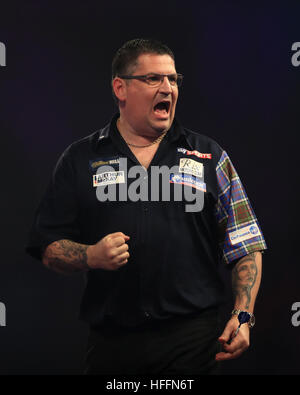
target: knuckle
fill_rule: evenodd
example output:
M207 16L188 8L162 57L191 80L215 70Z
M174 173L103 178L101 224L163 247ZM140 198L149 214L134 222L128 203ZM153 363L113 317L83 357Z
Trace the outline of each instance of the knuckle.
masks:
M104 244L106 248L110 248L112 244L111 239L112 238L108 237L103 240L104 242Z
M114 239L116 244L118 245L122 245L124 243L124 239L122 237L118 237Z
M107 253L108 260L109 258L110 260L115 258L115 254L113 250L111 249L109 249Z

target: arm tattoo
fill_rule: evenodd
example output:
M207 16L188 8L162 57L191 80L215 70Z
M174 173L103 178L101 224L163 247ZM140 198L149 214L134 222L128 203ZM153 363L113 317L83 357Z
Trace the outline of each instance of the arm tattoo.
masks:
M87 251L88 245L84 245L74 242L70 240L60 240L53 243L48 249L46 253L47 265L50 268L56 271L61 273L68 274L85 271L88 269L87 260Z
M251 299L251 291L256 281L258 271L256 263L255 258L256 253L250 253L249 255L245 256L238 261L232 272L232 284L234 293L240 302L246 297L246 301L245 308L248 309L250 305Z

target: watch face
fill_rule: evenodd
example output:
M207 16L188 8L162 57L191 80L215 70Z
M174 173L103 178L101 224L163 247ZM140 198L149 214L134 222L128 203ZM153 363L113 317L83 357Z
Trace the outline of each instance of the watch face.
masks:
M240 311L238 315L238 319L240 324L246 323L250 322L251 316L248 312L244 311Z
M255 317L253 314L246 311L241 310L237 309L235 309L230 313L233 315L237 315L239 320L240 324L244 323L248 323L249 328L252 328L255 324Z

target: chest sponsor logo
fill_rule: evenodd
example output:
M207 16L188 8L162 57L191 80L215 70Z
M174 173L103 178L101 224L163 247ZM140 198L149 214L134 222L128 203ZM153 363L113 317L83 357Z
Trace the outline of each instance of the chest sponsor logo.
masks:
M112 157L114 158L105 158L93 160L90 160L89 163L91 170L94 171L99 167L105 165L117 165L120 163L120 159L116 157Z
M170 183L179 184L189 186L204 192L206 192L206 184L198 179L191 175L179 174L171 174L170 179Z
M94 187L110 185L115 184L125 183L125 180L124 171L114 171L110 172L106 172L93 175L93 185Z
M257 237L261 235L261 233L257 225L251 225L244 227L236 231L229 233L229 238L232 245L242 242L249 239Z
M210 153L201 153L196 150L191 151L184 148L177 148L177 152L182 153L186 155L193 155L199 158L206 159L212 159L212 154Z
M203 164L196 161L192 159L186 158L182 158L180 159L179 168L179 172L181 173L190 174L196 177L202 178L203 176Z

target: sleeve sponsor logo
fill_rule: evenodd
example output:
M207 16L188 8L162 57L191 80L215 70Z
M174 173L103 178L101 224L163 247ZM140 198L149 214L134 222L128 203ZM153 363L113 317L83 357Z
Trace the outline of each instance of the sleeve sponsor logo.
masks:
M184 148L177 148L177 152L182 153L186 155L193 155L199 158L206 159L212 159L212 154L210 153L201 153L195 150L191 151Z
M110 185L115 184L125 183L125 180L124 171L114 171L110 172L106 172L93 175L93 185L94 187Z
M243 241L260 236L261 236L261 233L257 225L251 225L244 227L236 231L229 233L229 238L232 245L234 245Z
M182 158L180 159L179 168L179 172L181 173L190 174L196 177L202 178L203 176L203 164L192 159L186 158Z

